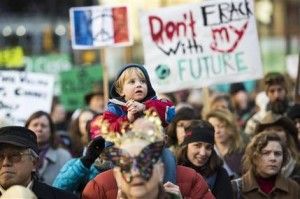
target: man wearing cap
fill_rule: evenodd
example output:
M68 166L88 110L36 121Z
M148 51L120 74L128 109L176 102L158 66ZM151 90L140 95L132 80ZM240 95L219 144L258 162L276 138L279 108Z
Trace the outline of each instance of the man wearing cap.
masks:
M31 189L34 194L39 198L48 199L64 198L73 199L78 198L72 194L56 188L50 186L40 182L38 182L36 174L37 170L36 168L38 160L38 152L37 139L35 133L28 129L24 127L14 126L9 126L0 128L0 196L9 188L14 185L20 185Z
M264 78L265 91L267 96L269 99L269 101L266 108L267 111L270 111L276 114L285 115L289 109L289 105L288 96L287 98L288 91L287 84L284 77L281 73L275 72L271 72L267 74L266 74ZM257 115L253 115L248 121L245 128L245 133L251 136L253 136L257 125L261 123L263 116Z

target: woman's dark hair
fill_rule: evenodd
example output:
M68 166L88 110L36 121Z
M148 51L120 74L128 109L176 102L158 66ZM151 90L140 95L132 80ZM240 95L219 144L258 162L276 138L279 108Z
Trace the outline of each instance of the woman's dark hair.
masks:
M207 163L204 165L200 167L198 167L192 164L189 160L187 156L188 149L188 145L184 145L186 146L181 146L176 155L177 159L177 164L180 165L186 166L194 169L199 173L205 177L211 176L213 174L221 167L223 166L223 161L216 153L214 149L212 149L212 152L210 157Z
M25 123L25 127L28 128L28 127L32 121L33 120L41 117L44 116L46 117L49 123L50 133L49 143L52 148L56 149L58 146L58 142L55 133L55 129L54 124L51 118L50 114L46 113L48 112L40 111L36 111L38 112L35 112L30 116L29 117Z
M188 120L199 119L195 111L192 107L184 106L177 111L175 116L173 120L169 125L167 128L168 143L168 146L177 145L178 143L176 130L177 124L178 121L183 120Z
M69 128L69 132L72 144L71 143L71 147L72 155L75 157L80 157L82 154L85 144L82 143L81 139L82 135L80 131L79 124L79 120L81 115L86 112L89 112L93 114L93 119L97 114L97 113L89 109L85 109L81 111L78 117L71 121ZM88 132L90 132L90 125L89 127L90 121L87 121L86 127L87 131ZM90 135L90 133L88 133L88 135Z

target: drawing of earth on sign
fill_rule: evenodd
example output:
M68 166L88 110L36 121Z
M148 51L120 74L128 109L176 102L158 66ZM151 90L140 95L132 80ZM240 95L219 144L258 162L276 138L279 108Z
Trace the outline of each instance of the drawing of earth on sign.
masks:
M159 64L161 65L158 65L155 69L156 76L161 80L163 80L167 79L170 75L170 68L168 66L164 64Z

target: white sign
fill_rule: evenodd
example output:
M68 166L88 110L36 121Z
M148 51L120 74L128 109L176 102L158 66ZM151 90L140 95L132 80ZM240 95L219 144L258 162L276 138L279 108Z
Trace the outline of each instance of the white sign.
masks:
M0 118L4 118L9 124L19 125L23 125L27 118L34 112L40 110L50 112L53 94L54 84L54 77L50 75L35 73L22 72L14 71L0 71Z
M154 88L160 92L169 92L183 89L194 88L198 88L218 83L225 83L242 81L260 78L264 75L262 67L252 0L211 0L201 3L165 8L153 11L142 13L141 20L141 26L143 39L145 63L151 79Z
M129 29L129 17L128 8L125 6L114 7L108 6L90 6L88 7L75 7L70 9L70 19L71 29L72 45L73 49L87 49L98 48L108 46L127 46L132 44L132 36Z

